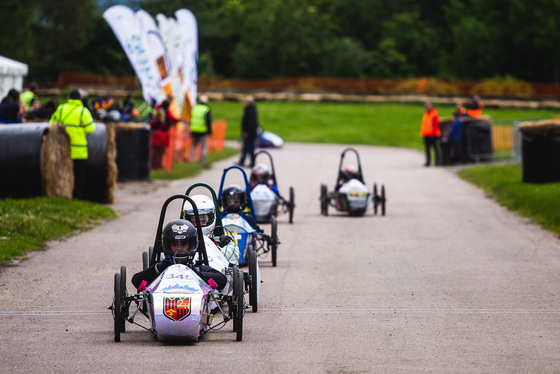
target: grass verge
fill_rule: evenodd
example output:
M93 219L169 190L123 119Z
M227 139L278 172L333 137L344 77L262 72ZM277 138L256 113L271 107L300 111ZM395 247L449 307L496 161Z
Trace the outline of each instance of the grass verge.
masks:
M494 197L496 201L511 210L525 217L531 218L537 223L560 236L560 183L536 184L522 183L522 169L520 164L512 164L510 165L487 166L467 167L458 172L460 177L476 185Z
M10 199L0 200L0 264L17 257L21 256L27 251L43 250L45 241L62 238L70 233L88 229L103 220L115 217L115 212L109 207L90 202L60 198L52 198L40 197L29 199Z

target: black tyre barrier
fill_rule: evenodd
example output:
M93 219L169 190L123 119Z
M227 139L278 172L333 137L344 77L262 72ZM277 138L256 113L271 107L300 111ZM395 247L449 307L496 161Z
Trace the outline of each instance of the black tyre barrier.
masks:
M148 181L150 178L150 148L151 134L150 129L147 125L141 124L128 124L117 124L116 131L116 144L117 152L116 161L118 169L118 181Z
M35 123L31 124L0 125L0 174L3 181L0 185L0 198L24 198L38 196L60 196L70 198L73 185L73 176L72 161L70 157L70 149L69 138L60 136L62 127L55 129L48 123ZM89 156L87 167L85 199L101 203L112 203L114 199L113 194L116 183L116 171L111 179L110 169L117 169L110 164L114 162L114 155L108 154L108 142L111 141L104 124L96 123L96 129L92 134L88 134L88 152ZM64 147L63 152L59 152L55 155L43 153L50 147L53 153ZM53 134L57 135L56 144L51 144ZM52 134L51 139L49 132L52 128Z
M530 123L525 123L520 126L520 130L522 134L522 183L549 183L560 182L560 121L537 121Z
M20 198L43 195L41 168L41 149L43 141L43 137L48 132L49 124L37 123L35 124L18 124L0 125L0 177L2 181L0 184L0 198Z

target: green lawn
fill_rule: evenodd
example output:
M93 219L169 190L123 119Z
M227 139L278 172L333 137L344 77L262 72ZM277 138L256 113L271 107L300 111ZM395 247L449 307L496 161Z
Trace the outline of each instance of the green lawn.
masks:
M256 102L262 128L280 136L287 142L362 144L422 149L422 143L419 134L420 123L424 110L423 104L377 103L373 104L357 103ZM35 198L19 200L0 200L0 263L31 250L41 249L45 241L58 238L70 232L86 229L101 220L114 217L115 213L108 207L93 203L61 199ZM461 172L461 176L484 188L509 208L534 219L546 227L560 234L559 185L522 185L518 165L477 168L467 168ZM224 119L228 122L227 139L239 140L241 118L244 106L239 102L210 102L214 120ZM557 113L551 110L486 109L484 113L500 124L518 120L554 117ZM151 179L175 179L195 176L203 169L197 164L177 163L172 173L157 171L151 173ZM230 157L236 153L235 149L225 148L223 152L209 155L209 162ZM441 118L451 117L454 107L450 105L437 106Z
M286 141L320 143L362 144L400 147L418 149L423 147L419 133L424 107L422 103L412 104L384 103L367 104L363 103L333 103L321 102L317 103L295 102L256 102L260 123L264 130L270 131L282 137ZM228 124L227 139L240 139L240 122L244 107L238 102L210 102L214 119L224 118ZM509 123L513 120L519 120L539 118L551 118L559 113L552 110L485 109L484 113L500 123ZM450 118L455 109L453 105L437 106L440 118Z

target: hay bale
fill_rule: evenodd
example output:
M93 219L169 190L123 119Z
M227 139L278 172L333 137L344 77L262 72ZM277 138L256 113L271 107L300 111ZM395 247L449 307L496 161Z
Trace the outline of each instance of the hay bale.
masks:
M56 123L49 126L48 131L45 135L41 150L41 171L43 191L49 197L63 197L71 199L74 185L73 162L72 163L70 140L69 136L64 125Z
M118 170L116 160L117 153L116 138L116 131L114 125L108 124L106 127L107 156L107 178L106 183L107 187L106 194L106 203L110 204L114 204L114 198L115 192L117 188L117 182Z
M524 122L519 125L519 129L524 135L537 136L542 136L555 135L560 134L560 120L540 120L538 121L530 121Z

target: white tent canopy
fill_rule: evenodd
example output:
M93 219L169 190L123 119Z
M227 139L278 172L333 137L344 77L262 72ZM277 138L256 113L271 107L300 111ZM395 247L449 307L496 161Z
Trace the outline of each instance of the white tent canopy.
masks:
M20 91L21 91L23 87L23 78L27 75L28 71L28 65L2 56L0 56L0 100L5 97L8 92L12 87Z

